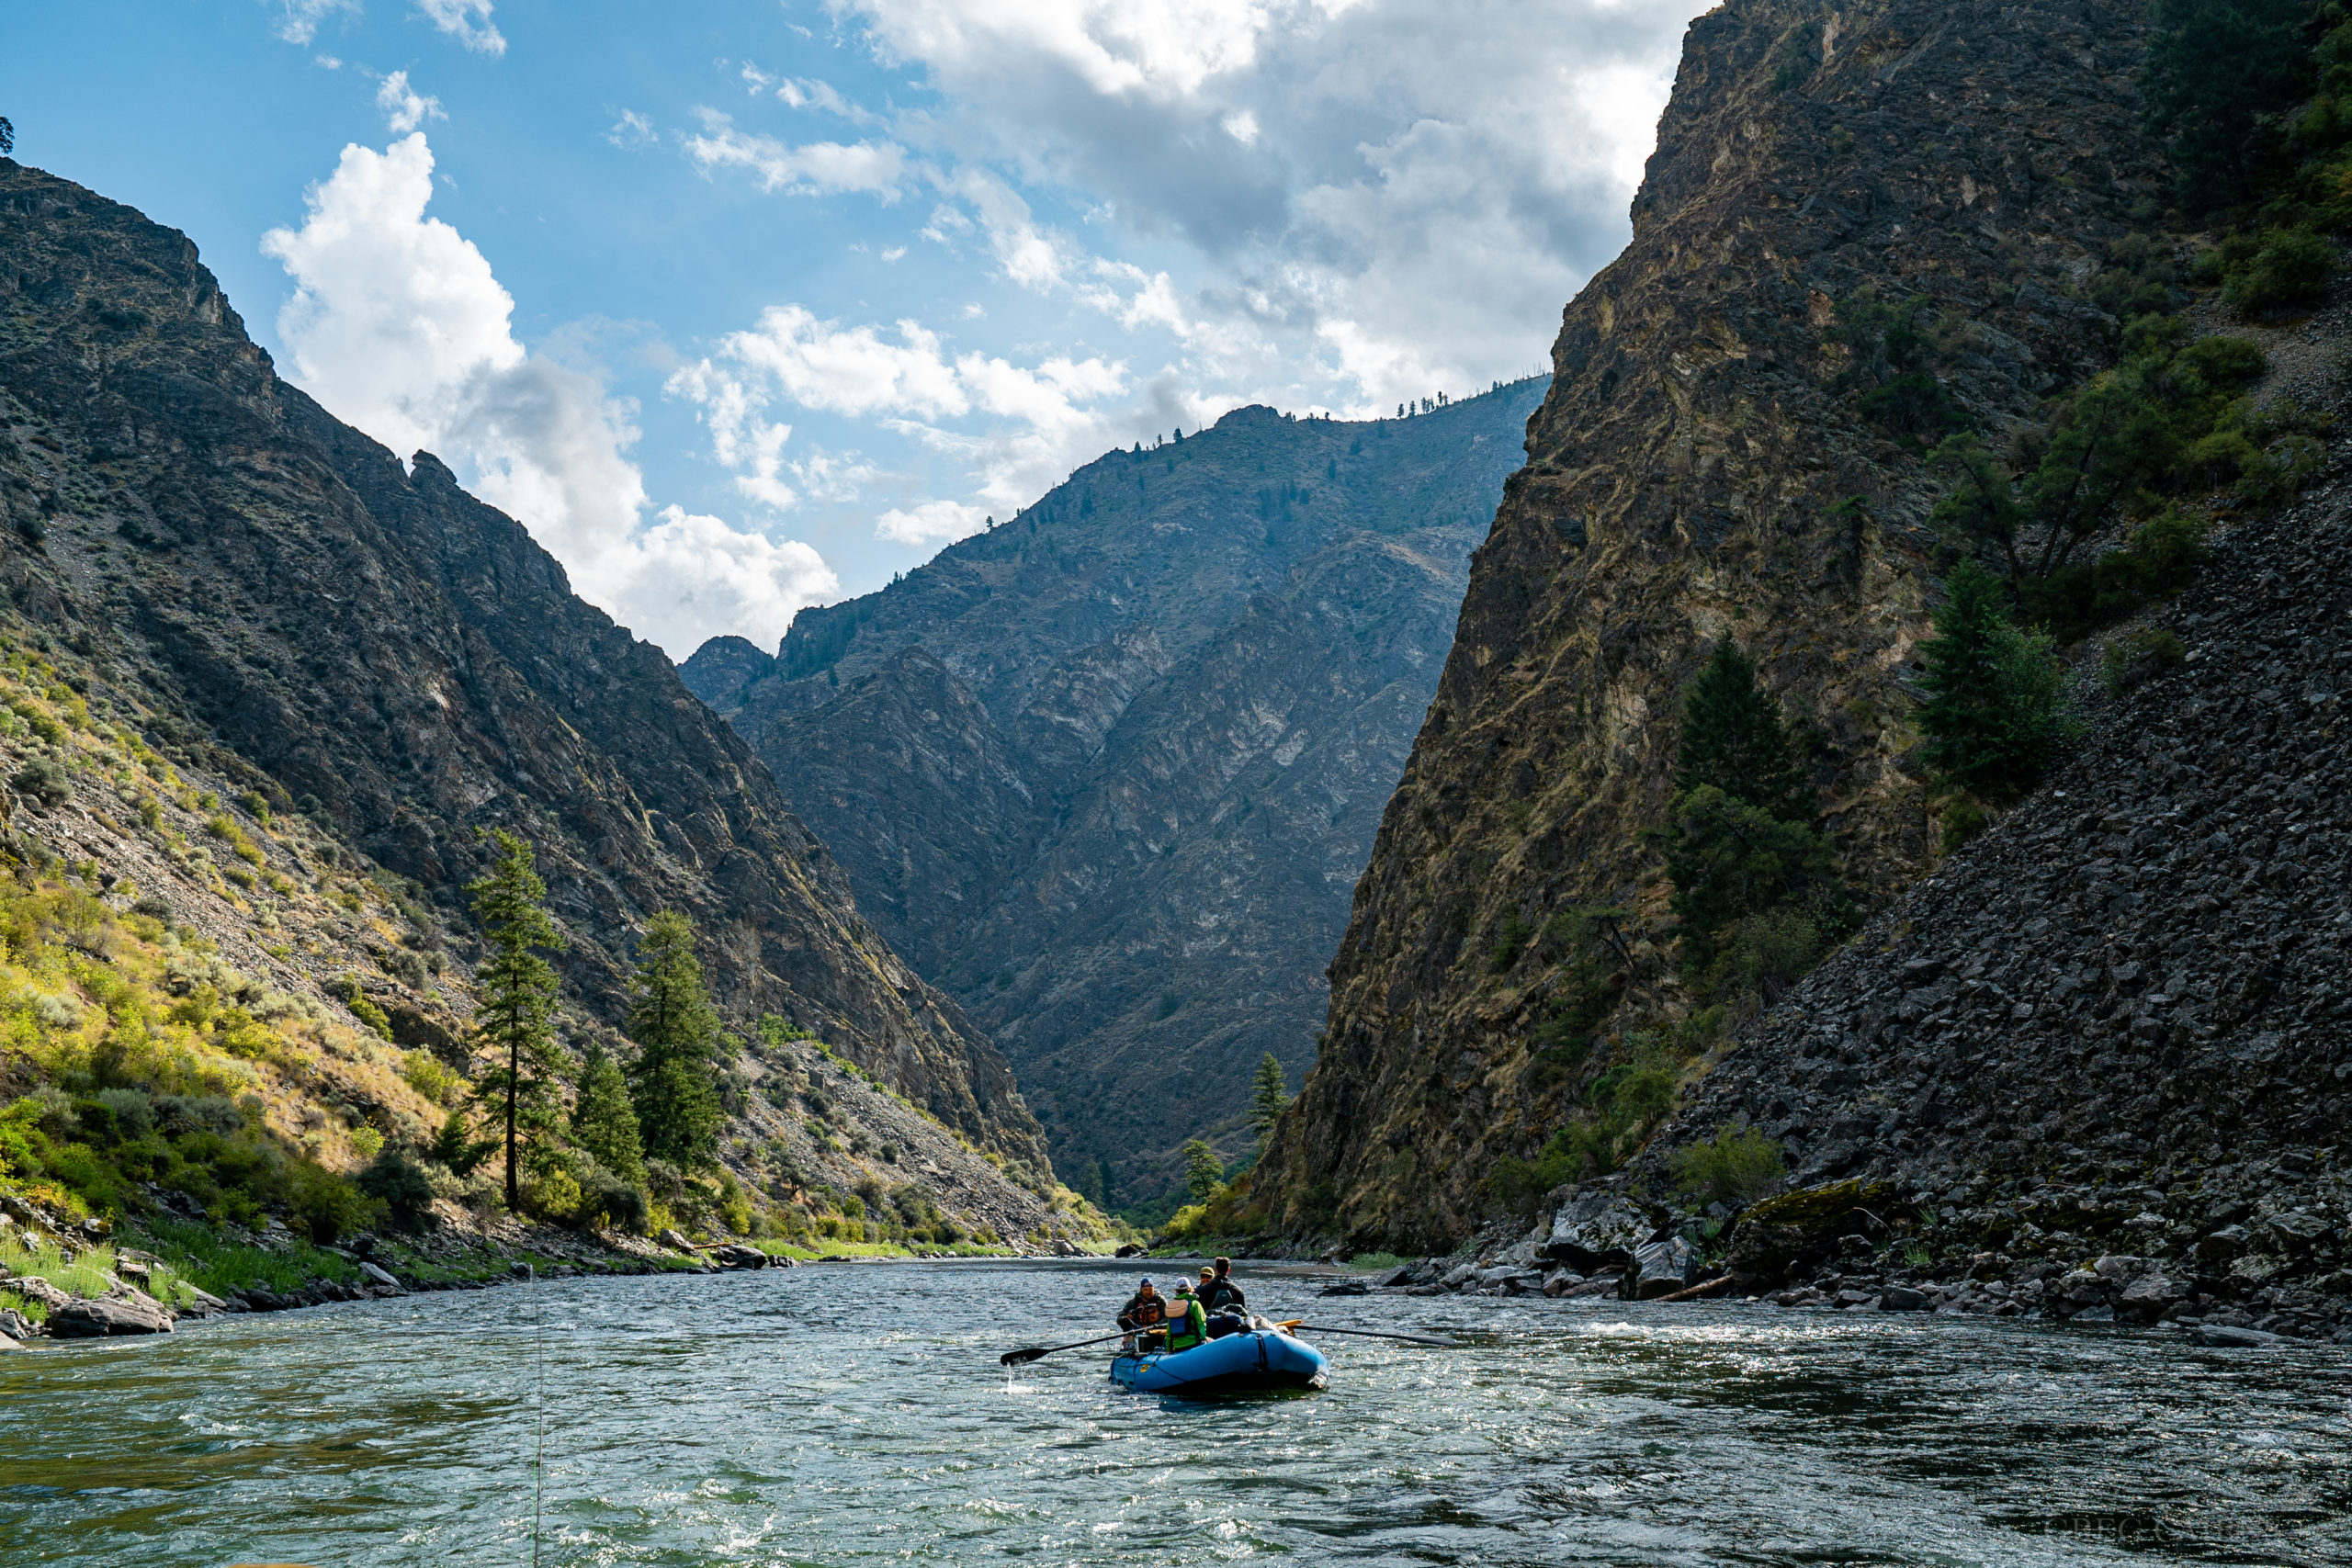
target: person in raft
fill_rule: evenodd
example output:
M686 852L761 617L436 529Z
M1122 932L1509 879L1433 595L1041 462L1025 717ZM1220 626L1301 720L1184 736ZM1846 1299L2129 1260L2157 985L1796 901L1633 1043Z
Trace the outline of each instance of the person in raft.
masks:
M1168 1303L1170 1313L1166 1348L1172 1353L1202 1345L1210 1337L1206 1314L1191 1280L1179 1280L1175 1289L1175 1298Z
M1148 1277L1141 1280L1136 1292L1120 1310L1116 1319L1117 1326L1131 1336L1125 1348L1148 1350L1160 1348L1165 1337L1162 1327L1168 1317L1168 1302L1158 1294L1152 1280Z
M1239 1303L1239 1292L1232 1289L1227 1298L1234 1304L1221 1308L1217 1274L1212 1267L1204 1266L1201 1270L1194 1294L1206 1315L1206 1336L1212 1339L1244 1330L1247 1326L1246 1314Z
M1228 1258L1219 1257L1215 1259L1213 1268L1204 1268L1202 1271L1203 1283L1199 1290L1205 1308L1212 1314L1227 1311L1240 1313L1246 1309L1246 1301L1242 1292L1230 1277L1231 1263Z

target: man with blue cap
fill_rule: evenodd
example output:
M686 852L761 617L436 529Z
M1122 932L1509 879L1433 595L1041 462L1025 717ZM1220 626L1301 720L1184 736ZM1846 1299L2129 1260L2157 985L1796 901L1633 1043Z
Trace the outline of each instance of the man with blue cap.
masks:
M1151 1349L1165 1342L1163 1326L1168 1315L1168 1303L1157 1292L1151 1280L1148 1276L1140 1280L1136 1292L1121 1309L1116 1320L1119 1328L1132 1335L1141 1334L1143 1342L1138 1345L1131 1339L1128 1348Z

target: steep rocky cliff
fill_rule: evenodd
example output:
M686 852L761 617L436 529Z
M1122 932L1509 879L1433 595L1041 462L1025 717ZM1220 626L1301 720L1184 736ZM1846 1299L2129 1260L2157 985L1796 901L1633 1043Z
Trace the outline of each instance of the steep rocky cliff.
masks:
M770 1012L806 1029L944 1124L934 1134L946 1159L953 1130L1041 1179L1044 1143L1002 1057L859 916L848 884L743 743L689 694L662 654L571 594L562 569L512 520L467 496L431 455L417 454L413 469L276 378L185 237L62 179L0 159L0 414L6 415L0 567L17 618L159 752L255 796L386 869L427 944L469 952L461 886L485 863L479 831L505 827L532 840L570 945L562 959L569 990L589 1015L616 1020L634 930L654 909L681 908L697 920L717 999L740 1028ZM1046 1207L973 1159L992 1204L1035 1225ZM427 1019L404 1044L450 1038Z
M1558 1123L1574 1079L1529 1072L1533 1030L1558 999L1560 949L1539 939L1495 973L1496 932L1585 903L1622 904L1652 920L1663 914L1658 856L1641 833L1664 817L1678 693L1715 639L1733 635L1758 659L1766 682L1816 735L1813 784L1850 885L1883 899L1928 864L1928 826L1905 682L1935 583L1917 432L1852 391L1871 345L1849 330L1876 302L1896 303L1924 342L1941 398L1996 438L2034 416L2043 395L2113 359L2115 322L2081 298L2132 209L2157 187L2136 129L2140 7L2122 0L1827 5L1821 0L1733 0L1695 22L1634 212L1632 244L1570 304L1554 354L1555 380L1473 573L1441 688L1383 825L1335 967L1328 1044L1258 1174L1253 1197L1280 1226L1449 1247L1476 1225L1485 1172Z
M2352 535L2338 442L2328 485L2297 509L2232 530L2205 577L2158 619L2181 640L2183 661L2096 711L2076 754L2045 789L1897 902L1752 1030L1665 1129L1634 1176L1665 1193L1676 1151L1727 1124L1749 1124L1780 1145L1798 1184L1849 1179L1880 1184L1920 1267L2001 1280L2056 1316L2105 1309L2125 1317L2233 1311L2233 1321L2298 1333L2346 1314L2346 1176L2337 1149L2352 1104L2352 842L2342 803L2352 795L2352 739L2343 720L2352 677ZM1729 1258L1755 1290L1839 1262L1828 1235L1795 1248L1733 1235ZM2334 353L2352 318L2342 305L2309 334ZM2331 373L2294 389L2341 404L2341 380Z
M706 644L683 672L752 745L847 871L862 906L909 961L955 995L1012 1058L1066 1180L1098 1182L1102 1161L1122 1201L1158 1196L1182 1139L1207 1131L1231 1157L1250 1143L1240 1119L1252 1068L1272 1050L1297 1079L1326 1004L1322 977L1376 820L1436 682L1476 535L1513 467L1542 382L1531 380L1408 418L1360 423L1292 419L1250 407L1176 443L1103 457L1011 522L957 545L881 592L800 615L774 660L735 638Z

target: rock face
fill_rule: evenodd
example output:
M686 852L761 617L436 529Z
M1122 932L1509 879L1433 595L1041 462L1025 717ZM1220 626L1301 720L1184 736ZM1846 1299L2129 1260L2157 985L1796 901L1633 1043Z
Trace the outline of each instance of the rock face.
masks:
M633 930L650 911L675 907L697 919L715 993L739 1024L775 1012L808 1030L979 1145L1042 1168L1043 1142L1001 1056L858 916L849 885L746 747L681 684L665 657L571 593L562 569L511 519L466 495L429 453L401 461L276 378L185 237L62 179L0 159L0 382L6 395L0 573L18 612L90 664L100 688L136 694L175 752L311 816L453 913L484 859L478 831L503 826L532 840L571 947L563 961L573 994L609 1020L617 1012Z
M1902 1214L1932 1213L1918 1240L1942 1253L1982 1252L1997 1270L2108 1248L2122 1260L2075 1294L2126 1316L2169 1305L2195 1275L2205 1292L2291 1311L2297 1281L2342 1274L2352 1184L2330 1156L2352 1109L2352 839L2341 804L2352 795L2352 527L2340 479L2288 513L2230 529L2201 580L2158 617L2182 640L2187 660L2097 713L2075 757L2046 788L1889 908L1747 1034L1644 1157L1654 1179L1679 1145L1743 1120L1779 1141L1797 1180L1877 1183ZM2310 330L2335 338L2352 312L2342 307ZM2348 453L2339 442L2329 472L2343 475Z
M1271 1049L1298 1078L1326 1004L1322 979L1379 814L1433 690L1476 536L1513 467L1542 382L1532 380L1409 418L1362 423L1295 420L1251 407L1176 444L1102 457L1016 519L959 544L883 592L799 615L775 660L731 637L705 645L682 673L751 743L849 874L862 908L918 969L948 990L1012 1057L1066 1180L1091 1189L1107 1161L1114 1198L1158 1196L1183 1138L1208 1132L1238 1154L1250 1073Z
M1732 0L1694 22L1623 254L1570 304L1554 354L1555 378L1472 577L1440 690L1381 828L1336 964L1326 1048L1254 1179L1268 1224L1405 1251L1448 1247L1476 1227L1480 1181L1497 1156L1531 1152L1578 1084L1528 1072L1533 1027L1549 1010L1557 950L1535 941L1500 975L1487 962L1498 931L1582 903L1623 903L1661 916L1660 862L1640 832L1664 817L1679 692L1715 639L1736 636L1792 712L1822 728L1814 783L1850 882L1882 898L1925 868L1929 852L1903 683L1932 589L1930 487L1915 458L1839 385L1858 363L1832 336L1845 309L1899 300L1941 341L1935 375L1981 427L1999 432L2033 413L2041 394L2111 357L2112 321L2071 299L2151 182L2142 163L2129 73L2139 57L2139 7L2123 0L1898 0L1863 9L1807 0Z

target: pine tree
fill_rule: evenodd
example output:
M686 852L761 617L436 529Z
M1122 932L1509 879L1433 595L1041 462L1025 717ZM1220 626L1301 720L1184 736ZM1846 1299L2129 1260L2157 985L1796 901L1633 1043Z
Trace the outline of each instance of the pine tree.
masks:
M1933 615L1934 634L1918 647L1927 670L1922 682L1929 695L1919 710L1919 724L1928 737L1922 759L1944 778L1973 794L2001 795L2030 787L2045 769L2062 731L2060 676L2046 638L2020 633L2009 620L1999 582L1971 562L1964 562L1946 582L1947 600Z
M584 1055L571 1125L571 1139L602 1165L632 1186L641 1186L645 1177L639 1125L621 1069L599 1042L592 1040Z
M1276 1124L1289 1103L1284 1072L1277 1057L1270 1051L1262 1056L1254 1077L1249 1122L1262 1139Z
M1814 814L1803 798L1803 782L1776 698L1758 685L1756 665L1728 636L1718 642L1706 663L1684 692L1675 785L1683 794L1709 784L1737 801L1789 820L1809 820Z
M1224 1176L1224 1168L1214 1149L1205 1140L1194 1138L1182 1145L1182 1154L1185 1163L1187 1189L1194 1201L1204 1201L1215 1193Z
M1702 974L1715 957L1721 934L1734 923L1815 895L1836 895L1834 860L1828 846L1815 830L1738 801L1712 784L1703 784L1678 797L1667 851L1667 870L1673 887L1669 904L1679 923L1686 968Z
M557 1115L554 1077L562 1059L552 1028L559 997L556 973L538 953L562 949L562 936L543 907L546 885L535 871L531 844L502 829L491 834L495 857L490 873L468 886L474 914L482 925L491 955L477 974L481 1000L474 1021L477 1041L496 1064L477 1081L477 1103L491 1111L503 1129L505 1200L511 1211L519 1208L517 1145L522 1134L551 1129Z
M630 1072L632 1096L645 1156L686 1168L707 1165L713 1156L723 1113L712 1082L712 1064L721 1050L721 1032L695 951L693 922L674 910L653 915L639 945L628 1030L640 1053Z

